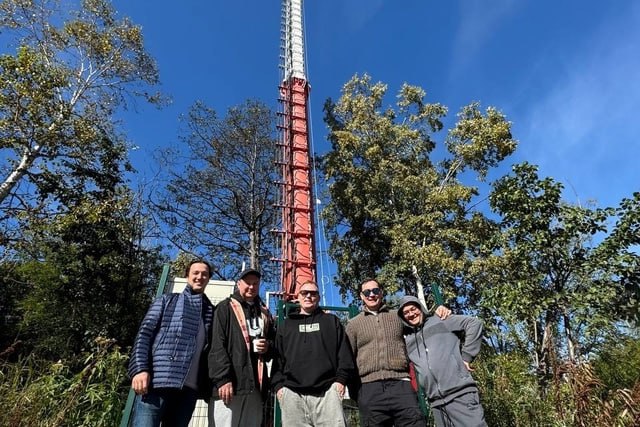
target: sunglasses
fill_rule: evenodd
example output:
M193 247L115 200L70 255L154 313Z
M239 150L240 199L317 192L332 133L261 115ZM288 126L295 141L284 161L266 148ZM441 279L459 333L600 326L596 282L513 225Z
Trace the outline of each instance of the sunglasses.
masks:
M365 297L369 297L371 294L376 295L380 295L381 291L381 289L379 288L372 288L374 289L369 289L362 291L362 293Z
M305 297L309 296L310 297L316 297L320 294L319 293L318 291L302 290L299 293L300 296Z

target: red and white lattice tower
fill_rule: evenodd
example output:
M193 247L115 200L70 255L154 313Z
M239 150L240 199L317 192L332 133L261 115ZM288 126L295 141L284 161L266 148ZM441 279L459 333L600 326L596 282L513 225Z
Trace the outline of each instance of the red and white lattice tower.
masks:
M281 51L281 82L279 88L279 99L281 107L279 114L279 123L281 155L278 164L282 172L280 207L282 211L281 227L278 231L281 237L281 258L277 261L281 262L281 289L285 298L289 299L296 295L299 288L305 281L316 280L316 265L314 241L314 199L312 189L312 161L309 147L308 104L309 85L305 73L302 0L283 0L282 7Z

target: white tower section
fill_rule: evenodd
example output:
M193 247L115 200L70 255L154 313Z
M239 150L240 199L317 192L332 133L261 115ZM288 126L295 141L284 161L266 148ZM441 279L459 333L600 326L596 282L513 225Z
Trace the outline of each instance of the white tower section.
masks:
M284 54L284 81L293 77L306 80L304 57L303 17L302 12L302 0L283 0L284 21L283 36L285 45Z

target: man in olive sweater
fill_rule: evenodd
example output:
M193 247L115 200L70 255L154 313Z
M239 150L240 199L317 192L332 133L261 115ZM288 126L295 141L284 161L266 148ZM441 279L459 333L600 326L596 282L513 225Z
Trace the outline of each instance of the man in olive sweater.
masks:
M363 311L347 323L346 332L354 353L358 373L362 384L357 396L362 426L380 426L413 427L426 426L426 420L420 409L416 394L411 386L409 376L409 367L403 335L403 325L395 310L390 310L384 303L382 286L374 279L365 279L359 286L360 295L364 306ZM436 315L445 318L450 314L450 310L439 306Z

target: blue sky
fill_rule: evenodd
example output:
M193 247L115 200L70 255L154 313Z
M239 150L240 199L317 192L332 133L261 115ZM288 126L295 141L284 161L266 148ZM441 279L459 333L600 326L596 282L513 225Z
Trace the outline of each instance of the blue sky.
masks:
M451 122L461 107L473 101L500 109L513 124L513 133L520 146L500 172L507 172L509 164L526 160L540 166L540 175L553 177L565 185L565 197L574 203L595 200L600 207L614 205L640 188L640 169L636 164L640 155L640 2L633 0L599 1L499 0L426 1L422 0L307 0L304 5L306 33L307 73L311 86L311 107L314 151L321 153L328 149L321 107L327 97L339 98L342 85L356 73L368 73L374 80L388 83L390 104L403 81L426 89L428 101L448 105ZM125 128L132 142L140 147L131 157L143 180L152 176L148 158L157 147L178 143L179 118L195 100L202 100L223 115L227 108L254 97L277 109L279 74L280 1L258 0L206 1L114 0L117 11L142 26L147 47L159 64L163 90L173 98L173 104L159 112L143 105L125 116Z

